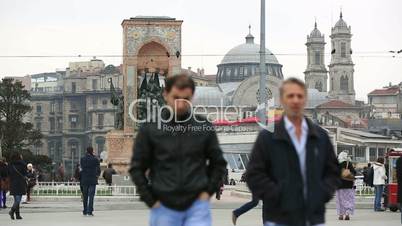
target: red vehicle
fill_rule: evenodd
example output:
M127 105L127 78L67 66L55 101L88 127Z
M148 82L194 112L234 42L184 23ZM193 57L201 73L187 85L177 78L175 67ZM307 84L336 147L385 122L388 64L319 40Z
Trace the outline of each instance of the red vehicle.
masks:
M398 209L398 188L397 177L396 162L399 157L402 157L402 148L394 148L396 149L391 149L387 154L387 158L389 165L388 165L389 170L388 174L389 176L389 180L387 188L387 206L391 211L396 212Z

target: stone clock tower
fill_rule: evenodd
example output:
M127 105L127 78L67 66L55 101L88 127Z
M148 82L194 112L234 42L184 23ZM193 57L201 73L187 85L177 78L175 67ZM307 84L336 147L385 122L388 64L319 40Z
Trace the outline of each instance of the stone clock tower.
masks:
M147 16L138 16L133 18L123 20L122 24L123 32L123 84L124 106L124 130L114 130L108 133L106 139L108 155L108 162L113 163L121 173L126 173L127 169L132 153L132 148L135 141L137 110L135 102L138 98L138 90L140 82L145 78L147 74L158 74L161 80L167 76L171 76L181 71L181 26L183 21L169 17Z
M342 12L340 14L340 18L333 28L331 30L331 62L329 66L330 86L329 97L332 99L338 99L351 104L355 104L354 76L354 65L352 61L351 37L352 37L351 31L351 27L347 25L343 19Z

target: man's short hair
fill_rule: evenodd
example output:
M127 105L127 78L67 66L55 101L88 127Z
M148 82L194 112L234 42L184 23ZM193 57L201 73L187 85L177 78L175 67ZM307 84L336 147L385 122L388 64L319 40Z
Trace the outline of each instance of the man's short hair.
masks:
M173 87L175 87L181 90L188 88L190 88L191 89L193 94L194 94L195 88L195 84L193 79L185 73L180 73L180 74L166 78L165 83L165 90L168 94L170 92Z
M88 153L92 154L93 152L93 147L89 146L89 148L88 146L86 150L87 152Z
M280 93L280 97L282 97L284 92L284 86L287 84L295 84L302 88L307 95L307 89L306 85L303 81L299 79L294 77L291 77L283 81L279 89Z

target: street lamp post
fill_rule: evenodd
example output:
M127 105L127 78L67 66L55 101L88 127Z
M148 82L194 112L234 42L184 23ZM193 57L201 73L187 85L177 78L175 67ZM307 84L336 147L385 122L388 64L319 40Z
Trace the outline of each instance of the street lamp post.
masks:
M258 111L260 120L260 124L267 125L266 112L267 95L266 90L266 64L265 35L265 0L261 0L261 5L260 26L260 68L259 66L260 71L260 75L259 92L258 91L259 97L259 104Z

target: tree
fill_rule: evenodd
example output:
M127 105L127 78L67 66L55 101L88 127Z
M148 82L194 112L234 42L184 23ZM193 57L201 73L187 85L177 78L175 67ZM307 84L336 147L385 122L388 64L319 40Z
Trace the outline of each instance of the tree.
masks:
M1 146L4 156L8 156L13 152L17 151L20 152L32 145L37 145L41 143L42 133L38 130L34 129L32 123L27 121L28 113L30 113L32 109L29 103L31 97L28 91L23 89L25 88L20 81L15 81L12 79L3 79L0 83L0 130Z

